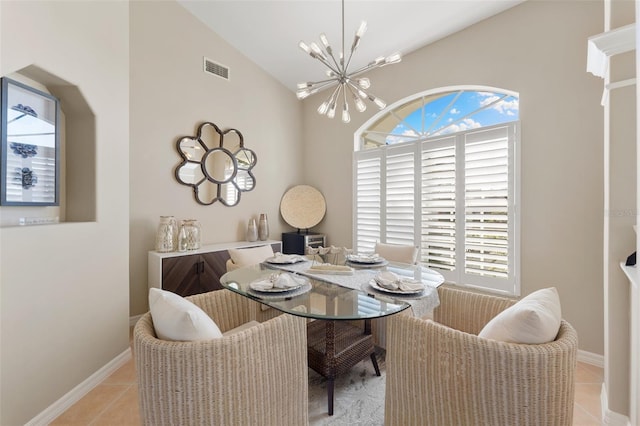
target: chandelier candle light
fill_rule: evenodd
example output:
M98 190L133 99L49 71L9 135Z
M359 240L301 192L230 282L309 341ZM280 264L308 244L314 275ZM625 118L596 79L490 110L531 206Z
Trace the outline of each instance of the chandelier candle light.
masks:
M329 79L318 81L301 83L297 84L297 97L301 100L335 84L335 88L329 97L321 104L317 110L320 114L334 119L338 102L342 99L342 121L346 123L350 122L348 97L352 98L356 109L360 112L366 111L366 106L362 99L368 99L381 109L387 107L385 102L367 91L371 84L368 78L359 76L375 68L401 62L401 53L394 53L386 57L382 56L375 59L365 66L350 73L348 69L353 55L359 44L367 28L367 23L363 21L356 32L348 57L345 64L344 21L344 0L342 0L342 51L339 55L339 62L336 58L325 34L320 34L320 40L324 49L314 42L307 44L303 41L299 41L299 47L313 58L318 60L327 67L326 75Z

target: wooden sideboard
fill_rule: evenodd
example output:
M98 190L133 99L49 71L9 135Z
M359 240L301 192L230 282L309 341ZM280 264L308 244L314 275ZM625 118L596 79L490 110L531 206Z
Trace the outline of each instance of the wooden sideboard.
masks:
M148 254L148 286L168 290L180 295L185 296L222 289L219 280L222 275L226 273L226 262L230 257L227 250L233 248L247 248L270 244L275 252L281 252L281 242L273 240L266 241L223 243L203 246L199 249L183 252L174 252L162 253L151 250Z

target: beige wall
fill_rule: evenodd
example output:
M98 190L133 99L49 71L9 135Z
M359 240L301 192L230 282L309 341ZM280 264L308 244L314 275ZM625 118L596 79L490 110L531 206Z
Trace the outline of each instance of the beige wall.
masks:
M605 126L604 133L605 168L604 179L605 197L604 272L605 310L605 372L604 389L606 393L605 421L615 415L610 412L628 416L630 412L629 400L630 384L630 357L638 354L631 354L629 335L629 307L630 293L629 282L619 266L635 249L636 237L632 228L637 222L636 197L636 174L637 170L636 137L636 87L629 86L610 91L604 111ZM606 29L613 29L635 22L634 2L627 0L615 0L606 3L603 23ZM629 52L611 57L609 77L601 83L617 82L635 77L635 52Z
M159 215L198 219L202 224L204 244L243 240L247 219L264 212L269 215L272 238L289 229L279 218L278 205L284 190L297 183L316 185L327 197L328 214L317 230L327 232L330 244L352 245L352 133L376 111L353 115L350 125L316 115L319 96L298 104L295 95L268 76L175 3L171 2L0 2L0 71L3 76L33 63L79 86L96 116L97 221L24 228L0 228L0 347L1 387L0 424L23 424L128 347L127 318L147 311L147 251L152 249ZM522 294L553 284L560 289L564 316L578 328L581 350L603 354L602 276L603 172L601 80L586 74L586 38L603 30L602 2L530 1L407 56L402 63L372 73L372 91L391 103L417 92L448 85L479 84L520 92L522 125ZM245 194L237 207L197 205L189 188L176 183L172 173L179 160L174 143L179 136L191 135L201 121L212 121L223 128L236 128L244 134L246 146L257 152L256 190ZM201 72L203 55L231 68L231 79L227 82ZM25 22L32 37L17 39L14 35L25 31Z
M292 185L303 183L301 158L303 147L301 107L294 94L225 42L175 2L134 2L130 3L131 95L131 141L130 280L130 312L134 316L147 311L147 252L154 249L155 232L160 215L173 215L180 219L194 218L201 222L203 243L219 243L244 240L248 219L265 212L268 216L272 238L279 239L282 230L289 230L279 217L279 203L283 193ZM180 160L174 144L179 137L195 134L197 126L204 121L211 121L222 129L235 128L243 134L245 145L256 153L258 161L254 171L257 183L253 191L244 193L237 207L227 207L218 202L210 206L201 206L195 202L192 189L175 181L173 173ZM230 80L226 81L202 72L203 56L230 68Z
M8 75L33 64L79 87L96 116L96 182L97 220L93 222L0 228L0 415L0 425L16 425L26 423L91 375L128 349L128 300L129 154L128 5L124 2L55 2L43 1L15 2L1 1L0 5L1 17L1 52L0 75ZM0 214L4 215L9 207L3 207Z
M522 167L521 172L521 291L523 295L547 286L556 286L560 293L564 317L576 327L580 337L580 349L603 355L603 262L602 258L603 206L603 121L600 103L602 81L586 73L586 41L588 37L603 31L603 2L589 1L528 1L518 6L406 56L400 64L383 68L370 75L372 82L371 91L391 104L412 94L443 86L475 84L497 87L519 92L522 125L521 146ZM315 110L325 95L321 94L304 101L304 161L307 181L320 189L327 198L327 219L320 225L332 244L350 246L352 242L352 161L353 133L377 111L370 107L364 114L354 113L348 125L319 116Z

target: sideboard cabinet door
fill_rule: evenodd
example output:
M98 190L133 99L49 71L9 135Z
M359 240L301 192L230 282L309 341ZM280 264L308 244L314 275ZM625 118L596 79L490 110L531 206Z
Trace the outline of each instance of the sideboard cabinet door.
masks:
M153 251L149 252L148 263L148 282L149 288L161 288L183 296L187 296L211 291L224 289L220 283L220 279L226 272L226 264L229 257L228 248L247 248L269 243L275 253L281 251L281 241L272 241L253 243L244 243L244 242L205 246L193 254L185 253L160 253Z
M171 291L182 296L186 296L201 293L200 276L200 267L201 269L200 255L189 255L179 257L165 258L162 262L162 288L166 290Z

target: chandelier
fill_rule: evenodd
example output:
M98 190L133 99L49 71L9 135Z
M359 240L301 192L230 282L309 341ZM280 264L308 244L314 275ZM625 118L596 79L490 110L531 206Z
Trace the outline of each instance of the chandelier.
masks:
M321 114L334 119L338 103L342 102L342 121L346 123L350 122L348 98L352 99L356 109L360 112L367 110L364 100L372 101L379 109L383 109L387 106L383 100L367 91L371 84L369 78L359 76L373 69L387 65L401 62L401 54L397 52L386 57L382 56L375 59L364 66L349 73L348 69L352 58L368 25L363 21L356 32L349 54L345 63L344 10L344 0L342 0L342 49L337 60L324 32L319 37L323 48L314 42L307 44L303 41L299 41L299 47L313 58L319 61L328 68L325 73L328 79L318 81L301 83L297 84L297 98L301 100L322 90L336 85L331 94L316 110Z

